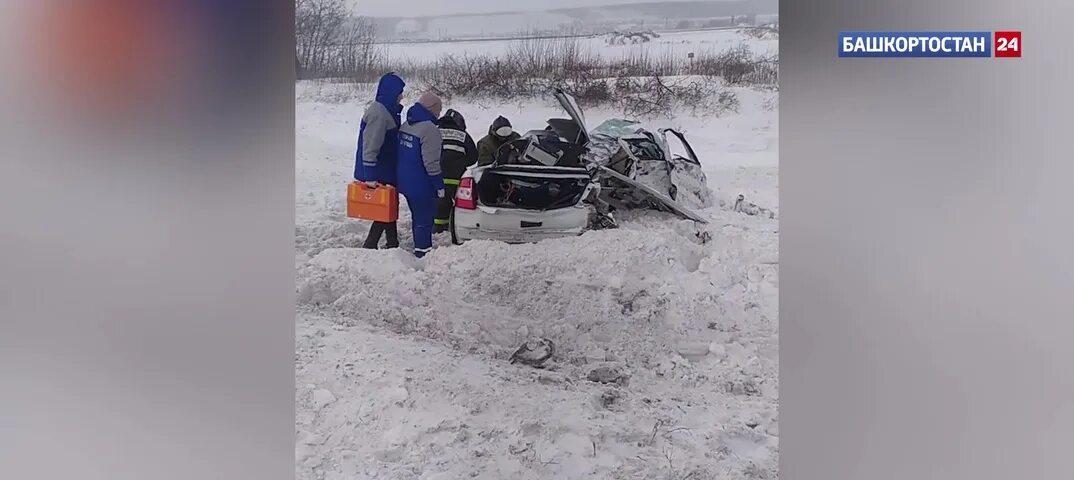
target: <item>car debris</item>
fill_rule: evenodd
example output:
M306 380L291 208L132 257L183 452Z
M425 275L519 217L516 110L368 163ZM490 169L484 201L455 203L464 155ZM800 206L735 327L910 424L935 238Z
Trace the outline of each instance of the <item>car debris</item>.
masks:
M596 383L607 384L626 385L630 376L617 366L599 366L590 371L587 377L588 381Z
M656 210L670 212L690 220L701 223L708 223L705 219L697 213L676 202L661 192L650 186L628 177L607 167L601 166L602 179L601 184L601 199L605 202L618 208L630 209L635 208L651 208Z
M521 363L536 368L542 368L545 362L553 356L555 349L554 344L551 340L544 338L530 340L524 343L510 356L510 364Z
M775 213L771 210L757 205L751 202L746 202L744 194L739 194L733 207L732 210L739 213L742 213L753 216L765 216L770 219L775 218Z

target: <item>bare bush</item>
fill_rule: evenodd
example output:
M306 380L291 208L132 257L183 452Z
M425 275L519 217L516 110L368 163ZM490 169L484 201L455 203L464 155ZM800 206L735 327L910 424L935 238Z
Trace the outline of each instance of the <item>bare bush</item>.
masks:
M546 98L554 88L562 88L573 95L582 107L611 106L630 116L640 118L670 115L680 109L713 115L738 110L738 98L726 86L743 86L775 88L778 77L778 59L755 56L746 45L724 52L702 52L693 58L678 57L671 51L654 54L648 50L641 50L625 57L605 58L575 38L528 38L513 42L502 55L484 54L444 55L434 60L389 62L374 46L371 28L353 30L355 48L324 56L328 61L321 64L319 76L345 77L360 83L370 82L388 71L399 72L416 89L431 90L448 99L457 96L476 99L513 101L522 98ZM337 0L301 0L309 2L333 2Z
M749 48L744 44L732 49L718 53L703 53L691 61L686 70L688 74L719 78L728 85L769 86L775 86L778 81L778 58L756 57Z
M738 32L751 37L764 40L771 39L779 39L778 25L766 25L766 26L762 26L739 29Z
M629 117L648 118L659 116L671 117L676 108L685 108L694 114L701 113L717 115L730 111L738 111L738 98L731 90L721 90L718 83L699 77L670 77L653 76L649 77L622 77L615 80L614 87L614 104Z

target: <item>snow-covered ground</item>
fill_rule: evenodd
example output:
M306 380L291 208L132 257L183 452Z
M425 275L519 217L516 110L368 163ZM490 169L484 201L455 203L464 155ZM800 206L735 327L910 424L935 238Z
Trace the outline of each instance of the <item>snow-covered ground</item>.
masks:
M399 223L403 249L374 251L358 249L369 224L344 218L345 185L352 173L356 132L364 101L350 100L352 91L331 95L338 87L301 83L296 104L296 259L299 304L296 321L296 477L300 479L776 479L778 451L778 145L776 93L740 89L741 111L716 118L681 117L666 123L683 129L702 161L710 184L723 204L702 212L711 222L701 228L667 214L640 211L618 216L621 228L523 246L476 240L457 247L440 235L434 251L420 261L410 256L409 216L404 206ZM455 103L444 106L462 111L476 140L496 115L508 115L519 130L540 128L546 118L563 114L550 104ZM555 342L556 354L543 371L508 361L511 354L528 338L545 337ZM749 216L729 210L739 193L777 213L777 219ZM586 114L591 127L617 113L590 109ZM600 367L620 381L604 384L588 379Z
M582 51L600 55L608 59L625 58L643 53L660 58L666 53L685 58L690 51L698 55L724 51L745 44L754 53L760 55L773 55L778 53L778 39L759 39L745 35L734 29L662 33L660 37L645 43L618 45L608 44L610 34L575 39ZM565 38L544 40L478 40L470 41L395 43L383 45L387 58L409 61L432 61L444 55L501 55L523 42L565 42Z

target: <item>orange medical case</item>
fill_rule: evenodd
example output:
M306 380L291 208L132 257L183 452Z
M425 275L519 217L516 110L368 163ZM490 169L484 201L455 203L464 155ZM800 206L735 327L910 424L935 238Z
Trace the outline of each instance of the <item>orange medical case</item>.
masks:
M380 184L372 188L359 181L353 181L348 185L347 194L347 217L382 222L394 222L398 219L399 204L397 191L394 186Z

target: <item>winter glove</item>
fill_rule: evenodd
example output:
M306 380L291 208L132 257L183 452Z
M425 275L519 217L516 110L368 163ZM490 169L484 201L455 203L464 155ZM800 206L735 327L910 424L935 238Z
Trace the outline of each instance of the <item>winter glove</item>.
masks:
M439 189L438 188L437 193L438 198L442 198L441 199L445 197L445 190L443 189Z
M362 182L369 188L375 188L378 186L378 182L374 181L364 181L366 182Z

